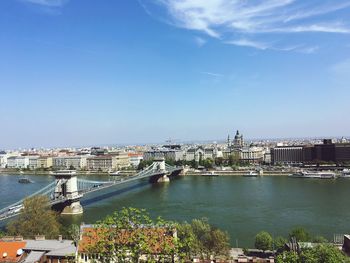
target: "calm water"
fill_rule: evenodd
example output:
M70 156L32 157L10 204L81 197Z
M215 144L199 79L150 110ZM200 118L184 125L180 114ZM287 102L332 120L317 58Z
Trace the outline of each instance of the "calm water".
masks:
M155 217L159 215L166 219L182 221L189 221L194 218L208 217L211 224L228 231L231 237L231 243L236 245L236 239L240 247L248 246L253 244L255 234L259 231L266 230L275 235L286 235L291 228L297 226L302 226L310 230L314 234L323 235L331 239L334 233L350 233L350 211L348 202L350 193L350 179L327 180L305 179L282 177L247 178L243 177L218 177L212 178L196 176L198 177L182 177L174 180L169 184L161 184L153 185L147 184L129 185L126 189L114 188L102 193L94 193L83 198L84 213L82 216L68 217L63 218L67 222L80 222L91 223L102 218L116 209L129 206L147 209ZM49 176L28 176L35 184L21 184L17 182L19 176L0 175L0 208L5 206L43 187L54 179ZM91 179L109 180L107 176L90 176Z

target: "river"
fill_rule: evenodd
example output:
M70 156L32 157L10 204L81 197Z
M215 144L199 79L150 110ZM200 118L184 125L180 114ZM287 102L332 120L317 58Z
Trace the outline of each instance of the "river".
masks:
M321 235L331 239L335 233L350 233L350 211L348 203L350 191L350 179L327 180L291 178L280 176L253 178L234 176L225 176L211 178L198 176L178 177L167 184L143 184L131 185L126 188L116 187L102 193L94 193L83 198L84 215L78 216L66 216L62 219L67 223L92 223L121 208L130 206L147 209L153 217L161 216L167 220L188 221L195 218L207 217L210 223L228 232L231 237L231 243L235 246L237 242L240 247L253 246L255 234L263 229L269 232L274 236L281 235L287 235L290 229L296 226L302 226L309 230L312 234ZM21 184L17 182L19 175L0 175L0 209L45 186L55 179L50 176L37 176L29 175L28 178L35 182L31 184ZM108 176L85 176L84 178L94 180L109 180Z

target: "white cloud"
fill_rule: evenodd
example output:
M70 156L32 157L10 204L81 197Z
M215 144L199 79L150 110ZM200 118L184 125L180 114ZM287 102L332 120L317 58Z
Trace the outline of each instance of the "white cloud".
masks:
M202 74L208 75L214 77L222 77L225 75L222 74L210 72L199 72Z
M263 50L270 48L267 44L250 40L251 36L266 34L272 35L294 34L306 32L327 33L350 34L350 22L348 16L334 16L335 21L329 21L329 14L350 8L350 0L337 0L337 2L331 1L319 0L319 3L315 2L299 0L139 0L146 3L150 6L154 5L158 7L165 8L167 15L167 22L175 26L191 30L197 30L211 37L233 44L243 46L248 46ZM237 38L237 34L241 37L237 40L229 40Z
M263 42L261 42L249 39L242 38L240 39L233 40L227 41L225 41L226 44L230 44L243 47L248 47L257 49L262 50L266 50L283 51L287 52L290 51L294 51L300 53L308 54L312 54L316 52L319 48L318 46L308 46L302 45L286 46L282 47L275 44Z
M25 2L38 5L49 7L60 7L67 3L70 0L22 0L20 1Z
M224 42L227 44L232 44L238 46L250 47L258 49L263 50L269 49L271 47L269 44L260 42L254 41L247 39L241 38L243 39L232 40Z

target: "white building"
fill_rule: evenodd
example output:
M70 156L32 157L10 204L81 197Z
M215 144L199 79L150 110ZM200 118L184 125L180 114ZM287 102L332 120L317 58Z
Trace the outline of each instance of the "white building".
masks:
M28 157L20 156L12 156L7 158L7 168L19 168L17 169L29 168L29 159Z
M54 157L52 161L53 162L52 165L54 169L68 169L73 168L78 170L85 169L87 166L87 156L83 155L85 156L66 156Z
M244 147L240 150L239 155L241 161L243 161L251 163L261 163L264 159L264 150L262 147L258 147L252 146L254 147Z
M128 154L130 163L133 167L137 167L143 159L143 154L134 153L130 153Z
M29 164L29 169L32 169L33 170L38 168L38 162L39 156L28 156L29 163L28 166Z
M0 168L6 168L7 163L7 159L8 155L4 152L1 152L0 155Z

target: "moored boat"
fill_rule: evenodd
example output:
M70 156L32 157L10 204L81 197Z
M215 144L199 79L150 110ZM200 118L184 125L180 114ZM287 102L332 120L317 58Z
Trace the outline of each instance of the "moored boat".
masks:
M336 174L334 172L328 171L301 171L289 175L290 177L301 178L307 178L324 179L332 179L336 178Z
M116 171L114 172L109 172L109 175L112 176L119 176L120 175L120 171Z
M248 172L242 176L246 177L258 177L259 175L259 173L255 171L250 171Z
M21 178L17 181L20 183L25 184L33 183L31 180L25 177Z
M341 173L340 177L345 178L350 178L350 169L344 169Z
M202 176L215 177L216 177L219 175L217 174L213 171L212 171L210 172L209 172L202 174Z

